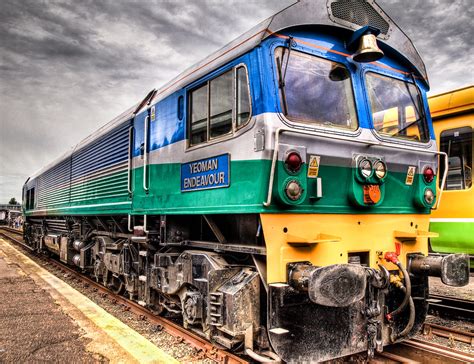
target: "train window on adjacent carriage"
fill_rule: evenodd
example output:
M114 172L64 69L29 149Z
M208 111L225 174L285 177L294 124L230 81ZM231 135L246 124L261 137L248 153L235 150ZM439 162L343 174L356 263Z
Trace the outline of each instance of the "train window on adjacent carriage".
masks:
M210 81L210 137L213 138L232 132L233 107L234 100L233 93L233 71L231 70Z
M373 126L379 135L388 137L401 138L417 141L425 142L429 141L429 134L426 119L424 116L423 107L420 96L416 87L413 83L406 82L371 72L366 75L370 103L371 107Z
M474 134L472 128L468 126L443 131L440 136L440 151L447 153L449 166L445 189L448 190L457 190L468 189L472 187L473 142L474 138ZM444 166L441 162L440 167L440 175L444 174Z
M278 48L275 53L279 70L278 74L279 78L284 78L284 82L280 81L280 94L284 111L289 120L300 123L320 125L330 127L344 128L354 130L358 128L358 124L350 72L344 65L311 55L293 50L289 53L286 48Z

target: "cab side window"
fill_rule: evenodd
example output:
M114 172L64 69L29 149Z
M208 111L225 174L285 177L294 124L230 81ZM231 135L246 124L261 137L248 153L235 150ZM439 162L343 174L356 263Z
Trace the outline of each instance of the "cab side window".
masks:
M248 78L246 68L242 66L237 66L196 88L189 93L189 143L190 146L201 144L226 135L230 135L239 128L247 124L250 118L250 99Z
M27 191L26 202L26 208L27 210L34 209L35 193L35 188L32 188Z
M471 127L463 127L461 128L446 130L441 133L440 140L440 151L447 153L449 165L445 189L448 190L461 190L471 188L472 184L472 175L473 153L472 155L474 133ZM444 166L441 164L440 175L444 172ZM441 178L439 183L441 184Z
M210 117L210 139L232 132L233 100L234 102L233 93L233 71L229 71L210 81L210 107L209 111Z

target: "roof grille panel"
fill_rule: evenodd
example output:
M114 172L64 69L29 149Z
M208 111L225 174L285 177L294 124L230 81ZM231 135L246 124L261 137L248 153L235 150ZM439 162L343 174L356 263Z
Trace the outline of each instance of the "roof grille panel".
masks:
M386 39L389 37L390 29L390 24L383 13L373 1L355 0L340 0L332 1L330 0L328 8L330 18L335 22L352 28L357 28L368 25L375 27L381 31L381 37Z

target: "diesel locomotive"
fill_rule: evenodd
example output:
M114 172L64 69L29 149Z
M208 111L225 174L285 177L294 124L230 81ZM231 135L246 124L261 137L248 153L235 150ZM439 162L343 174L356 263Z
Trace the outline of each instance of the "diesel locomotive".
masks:
M469 280L468 257L462 254L428 258L429 222L431 210L439 206L443 189L436 190L438 176L445 185L447 169L439 177L438 163L447 165L446 154L437 150L426 94L429 85L425 67L411 40L373 0L301 0L279 12L158 89L151 90L145 98L28 179L24 185L25 241L37 250L48 251L157 313L179 315L186 327L224 347L247 354L256 361L317 362L365 351L370 355L385 346L416 334L427 314L428 275L440 276L447 285L462 286Z

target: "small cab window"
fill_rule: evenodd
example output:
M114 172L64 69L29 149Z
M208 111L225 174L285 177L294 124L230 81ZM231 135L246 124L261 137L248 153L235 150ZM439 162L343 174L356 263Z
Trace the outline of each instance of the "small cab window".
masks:
M366 76L369 98L372 114L373 125L376 132L380 135L385 137L398 138L424 142L429 141L429 135L427 123L423 110L423 105L416 86L412 83L369 72Z
M27 210L34 209L35 193L35 188L32 188L27 191L26 202L26 208Z
M443 131L440 136L440 151L447 153L449 166L445 189L448 190L458 190L467 189L472 187L472 174L473 154L472 154L474 134L471 127L464 127L460 128ZM440 163L440 175L444 174L444 164Z
M230 70L207 82L203 85L191 91L189 95L190 101L190 110L189 135L190 145L197 145L222 136L232 134L234 130L240 128L248 122L250 117L250 100L248 79L246 69L242 65Z
M300 52L280 47L275 52L282 110L288 119L293 122L354 130L358 129L358 123L350 74L349 70L342 64Z
M181 120L183 119L184 111L184 98L183 96L179 96L178 98L177 109L177 116L179 120Z

